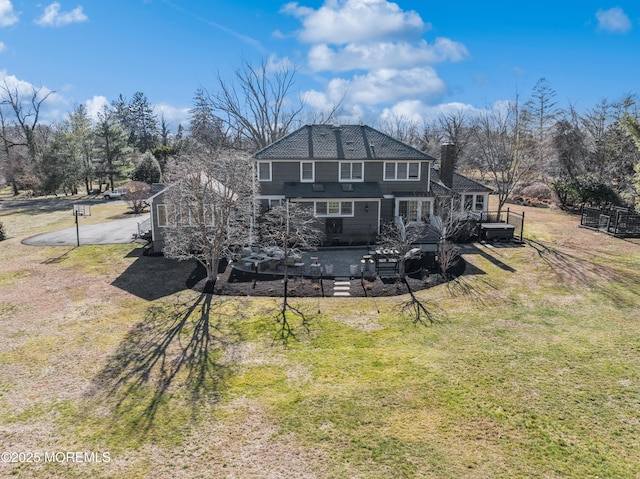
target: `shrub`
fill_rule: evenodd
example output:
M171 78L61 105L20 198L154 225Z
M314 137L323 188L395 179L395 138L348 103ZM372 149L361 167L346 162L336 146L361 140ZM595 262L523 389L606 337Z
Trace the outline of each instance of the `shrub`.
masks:
M523 188L520 193L522 196L538 200L546 200L551 199L551 189L545 184L540 182L536 182L529 185Z
M150 188L147 183L139 182L132 182L127 187L127 192L126 199L128 206L134 214L141 214L148 205L146 201L149 196Z

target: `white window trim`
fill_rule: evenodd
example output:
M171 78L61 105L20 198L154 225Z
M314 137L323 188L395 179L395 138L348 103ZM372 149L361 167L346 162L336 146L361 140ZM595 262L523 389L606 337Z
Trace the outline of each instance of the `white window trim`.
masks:
M347 201L339 199L326 199L328 200L316 201L313 202L314 212L314 216L319 218L326 217L354 217L354 210L355 206L354 201ZM336 214L329 214L329 207L328 203L336 202L340 204L340 213ZM342 214L342 203L351 203L351 214ZM327 213L317 213L317 207L318 203L323 203L326 205L326 209Z
M338 167L338 176L339 182L352 183L360 182L364 182L365 170L365 163L360 161L340 161ZM360 164L362 167L362 177L359 179L353 179L353 164ZM350 168L350 178L344 180L341 175L342 171L342 164L347 164L351 165Z
M258 161L256 166L257 170L257 177L258 181L263 182L268 182L272 181L272 162L268 161ZM264 179L260 178L260 165L261 165L264 164L268 165L268 171L269 175L268 179Z
M383 175L384 181L420 181L422 170L422 163L419 161L388 161L383 163ZM398 164L407 164L407 178L397 178ZM418 174L417 178L410 178L409 176L410 164L418 164ZM394 164L394 177L392 178L387 177L387 164Z
M199 220L194 221L193 215L194 209L189 207L188 203L180 205L178 219L181 227L196 227L200 226ZM214 218L214 209L213 204L203 204L202 209L200 209L200 205L196 205L195 212L206 215L205 220L206 222L204 226L207 228L213 227L215 223Z
M157 223L158 227L165 228L168 224L167 205L163 203L156 205Z
M469 212L487 212L488 202L488 195L483 193L463 193L463 200L460 207L462 213ZM471 207L468 211L465 207L465 203L466 197L472 197L471 203ZM483 198L482 208L478 210L478 198Z
M272 203L277 201L281 204L280 205L284 204L285 199L285 195L261 195L257 197L257 200L262 201L266 201L268 205L269 209L273 207Z
M315 162L311 161L301 161L300 164L300 182L303 183L314 183L315 181ZM312 178L310 179L304 179L303 176L303 165L305 164L309 164L309 162L312 166Z
M473 211L476 212L485 212L487 211L488 203L488 195L484 194L475 194L474 196ZM477 200L478 198L482 198L482 208L478 209L478 204Z
M399 216L400 210L399 206L401 201L417 201L417 217L420 218L430 217L433 213L434 203L434 198L430 197L395 197L395 208L394 212L395 216ZM429 206L430 210L426 215L422 211L422 207L424 202L429 202ZM419 220L415 221L413 220L409 223L423 223Z

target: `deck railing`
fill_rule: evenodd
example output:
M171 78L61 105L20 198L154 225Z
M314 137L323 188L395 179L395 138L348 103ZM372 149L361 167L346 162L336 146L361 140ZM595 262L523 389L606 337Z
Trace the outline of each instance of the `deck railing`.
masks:
M497 211L475 212L470 213L470 217L480 224L485 223L505 223L514 226L514 239L519 240L521 243L523 241L524 219L525 217L524 212L519 213L512 211L508 208L505 210Z
M150 218L147 218L147 219L137 224L137 232L139 238L151 230L151 222Z

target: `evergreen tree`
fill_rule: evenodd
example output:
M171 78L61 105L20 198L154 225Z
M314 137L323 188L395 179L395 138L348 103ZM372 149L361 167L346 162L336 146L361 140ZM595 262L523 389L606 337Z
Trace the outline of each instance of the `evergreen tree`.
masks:
M149 184L161 182L162 176L162 172L159 164L154 155L148 152L143 155L141 160L136 167L133 173L132 178L133 181L142 182Z
M115 180L127 176L127 170L130 166L130 162L125 156L129 151L127 144L126 134L122 128L114 112L106 105L98 115L98 120L95 130L100 166L100 173L109 179L110 189L113 189L115 185Z

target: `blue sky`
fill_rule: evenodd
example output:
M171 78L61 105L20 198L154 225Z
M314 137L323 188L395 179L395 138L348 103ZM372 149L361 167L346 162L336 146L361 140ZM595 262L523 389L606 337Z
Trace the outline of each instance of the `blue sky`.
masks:
M217 74L229 78L243 57L253 63L267 58L271 63L294 62L298 68L296 87L309 105L321 109L344 97L342 112L346 121L374 123L392 115L413 119L430 118L453 108L480 109L514 98L517 91L526 100L539 77L546 77L561 103L573 103L580 111L593 106L602 99L616 100L629 93L640 93L640 3L636 0L571 2L540 0L535 2L491 1L364 0L232 1L212 0L82 0L39 3L25 0L0 0L0 79L27 92L32 85L56 92L48 100L45 121L61 116L76 104L86 104L92 113L121 94L128 98L140 90L172 124L185 120L197 87L215 89Z

